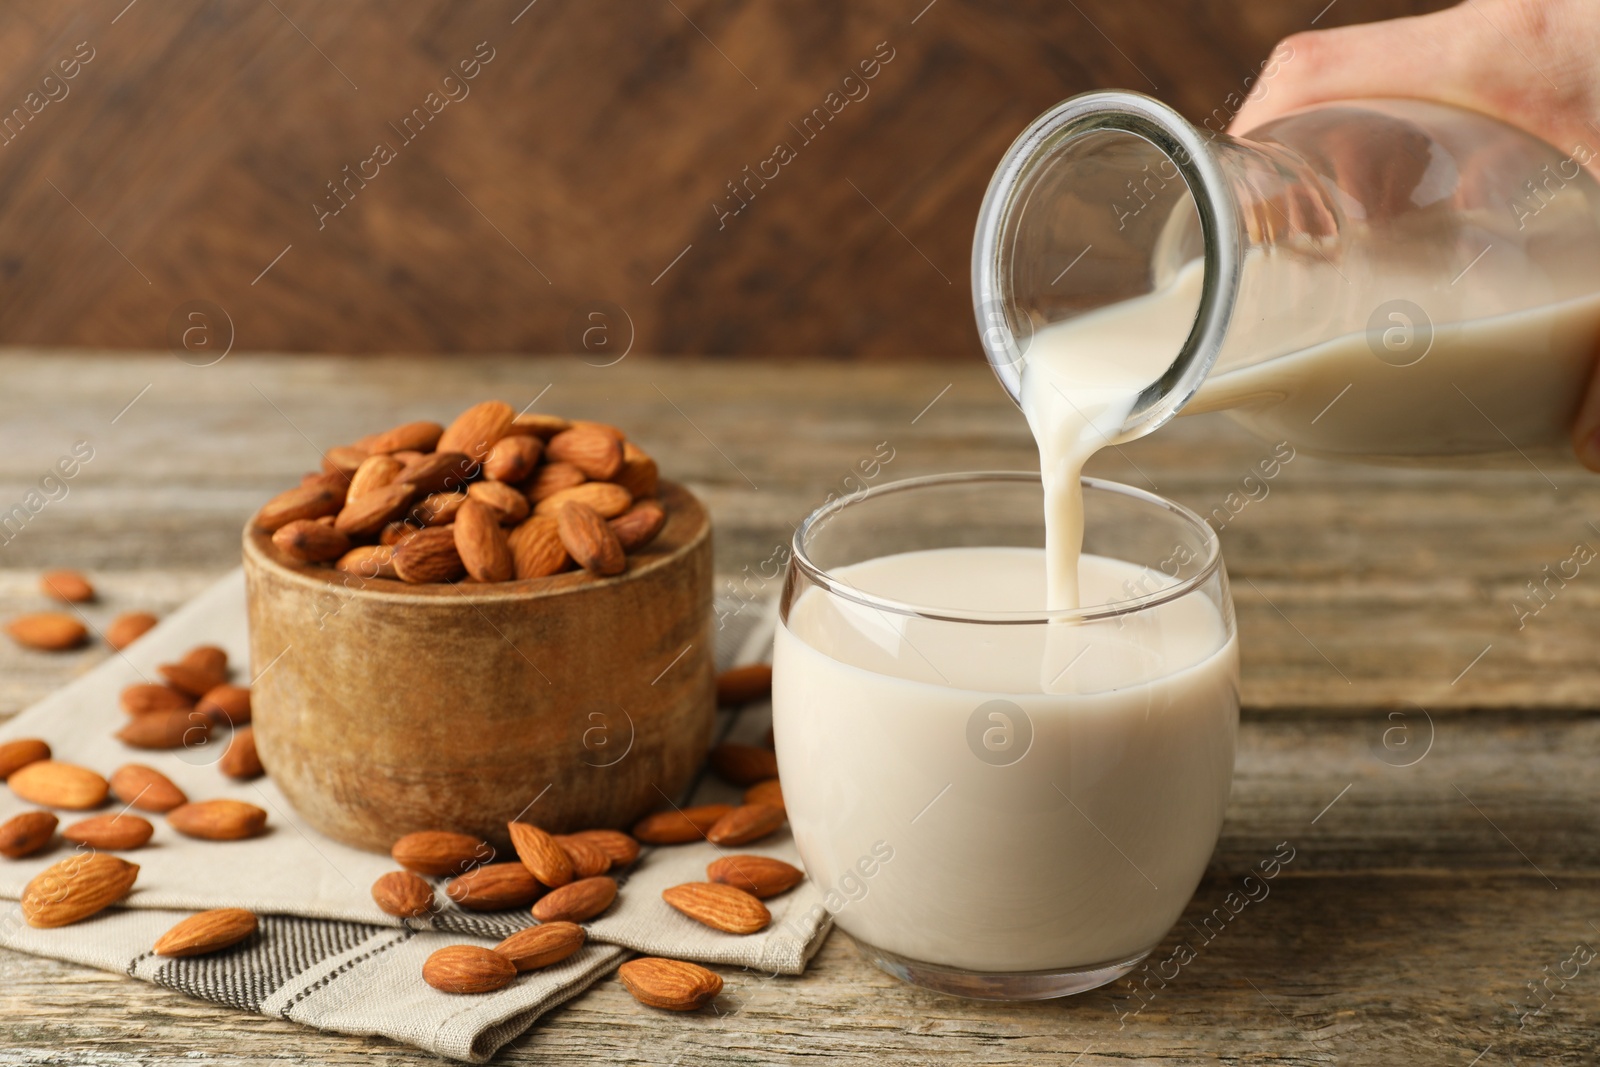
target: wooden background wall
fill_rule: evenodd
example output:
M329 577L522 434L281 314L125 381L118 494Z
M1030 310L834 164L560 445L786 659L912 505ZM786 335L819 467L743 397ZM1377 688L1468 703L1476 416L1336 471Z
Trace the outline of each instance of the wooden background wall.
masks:
M0 344L164 348L191 326L190 342L285 351L574 351L597 362L629 340L639 353L978 359L967 280L971 232L982 190L1006 145L1033 116L1062 97L1093 87L1130 87L1161 96L1195 118L1225 106L1280 36L1443 6L1434 0L828 0L133 0L12 1L0 13L0 302ZM781 141L795 153L735 216L727 184L772 156ZM806 115L848 89L857 95L806 142L796 129ZM581 347L586 325L609 329L610 349ZM876 78L849 86L843 80L877 56ZM328 183L366 172L336 200ZM479 55L471 81L458 69Z

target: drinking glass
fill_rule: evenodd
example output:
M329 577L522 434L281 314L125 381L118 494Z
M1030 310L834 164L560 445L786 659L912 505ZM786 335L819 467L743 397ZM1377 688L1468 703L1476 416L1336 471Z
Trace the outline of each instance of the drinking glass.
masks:
M1043 492L1037 473L978 471L888 483L832 502L810 515L796 531L774 647L774 735L789 819L809 876L824 890L826 908L875 964L908 982L960 996L1001 1000L1047 999L1093 988L1125 975L1155 948L1189 901L1214 849L1231 785L1238 711L1236 626L1218 539L1194 512L1135 488L1085 477L1085 606L1070 611L1044 609ZM1005 583L1038 594L1025 603L995 593ZM929 576L941 577L937 596L926 593Z

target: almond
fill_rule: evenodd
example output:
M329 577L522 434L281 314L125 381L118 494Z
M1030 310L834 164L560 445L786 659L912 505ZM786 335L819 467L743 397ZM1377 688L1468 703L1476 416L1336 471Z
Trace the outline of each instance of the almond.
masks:
M511 434L532 435L546 440L570 428L572 423L563 417L536 413L524 413L516 416L507 432Z
M468 498L467 492L459 490L455 491L432 493L417 503L408 514L409 523L418 526L443 526L453 522L461 506Z
M251 721L251 697L249 687L224 683L210 688L196 705L196 711L218 724L225 722L237 727Z
M553 890L535 903L532 908L532 916L543 923L559 921L584 922L604 912L616 898L618 886L614 879L602 875L580 879Z
M456 549L468 573L477 580L487 582L509 581L514 575L513 559L505 531L500 527L500 512L475 499L469 499L460 507L453 527Z
M721 673L716 679L717 699L720 706L737 706L769 698L771 690L771 668L769 664L753 663L734 667Z
M632 498L625 488L611 483L594 481L559 491L541 500L534 508L534 514L555 517L566 502L575 501L588 505L604 519L610 519L622 515L631 506Z
M362 497L349 500L338 514L334 529L345 535L355 537L375 536L389 523L403 514L417 493L417 486L410 482L396 482L372 490Z
M288 490L274 497L258 511L254 519L254 525L263 531L272 532L293 521L337 514L345 502L345 491L320 480Z
M503 482L486 481L471 484L466 491L468 496L483 503L497 512L501 525L515 525L526 519L531 511L531 505L526 496L516 488Z
M635 499L654 497L658 490L659 476L656 461L632 442L624 442L624 465L612 480L627 489Z
M593 420L578 419L572 421L570 429L581 429L600 432L612 437L620 443L625 443L626 435L620 428L612 424Z
M514 420L515 413L508 404L498 401L484 401L469 408L458 416L443 433L436 444L437 451L463 453L479 463L484 461L492 448L505 434Z
M368 453L375 454L408 451L429 452L434 451L444 429L439 423L428 421L415 421L401 424L381 433L372 435L364 441Z
M347 482L368 454L366 450L352 445L341 445L329 449L323 456L321 467L324 473L342 476Z
M745 804L766 804L781 808L785 808L780 782L776 777L758 782L747 789L744 794L743 799Z
M171 687L194 698L202 697L217 686L227 682L226 670L219 671L197 666L191 663L180 662L160 665L156 668Z
M126 896L135 881L139 867L107 853L88 852L76 854L48 868L33 878L24 889L21 896L21 910L27 922L38 929L60 927L86 919Z
M708 865L707 874L711 882L730 885L743 890L760 899L765 899L783 893L797 885L805 877L801 870L781 860L759 855L736 855L721 857Z
M639 843L627 834L614 830L604 829L584 830L564 837L559 840L580 840L594 846L607 855L614 867L627 866L636 860L640 852Z
M646 546L658 536L666 521L666 513L659 503L652 500L644 500L636 503L625 513L609 521L609 525L625 552L632 552Z
M72 615L56 612L41 612L18 616L6 624L6 631L18 645L40 651L64 651L79 647L87 641L88 631L84 624Z
M213 720L196 710L182 711L154 711L134 716L114 736L130 747L153 750L164 750L199 747L207 742Z
M29 738L0 743L0 780L5 780L14 772L31 763L49 759L51 755L50 746L42 740Z
M723 816L733 810L730 804L711 804L657 813L647 816L633 827L633 837L642 842L650 844L679 844L703 840L707 831Z
M551 438L546 447L546 454L553 461L570 463L591 479L608 480L616 476L622 468L624 460L623 444L619 438L596 427L588 426L576 426Z
M155 683L137 683L125 687L120 694L120 703L123 710L133 716L152 712L183 711L195 707L194 698L167 685Z
M436 876L458 875L479 864L492 861L496 851L484 840L470 835L445 831L419 831L401 836L391 848L391 857L404 868L422 874Z
M778 775L777 756L770 750L756 746L734 743L723 743L714 747L709 754L709 762L718 775L734 785L746 787Z
M185 794L163 774L144 765L128 764L121 767L112 774L109 785L112 795L129 807L151 812L164 813L188 802Z
M403 462L388 454L373 454L364 459L351 477L346 498L347 503L376 490L384 488L394 483L404 466Z
M420 524L403 520L389 523L379 534L379 546L390 547L395 546L416 532Z
M592 574L603 576L620 574L627 568L626 557L616 536L600 515L583 503L568 501L556 516L558 533L563 546L577 563Z
M502 941L492 950L511 961L518 972L540 969L561 961L576 953L586 941L586 931L572 922L557 921L523 929Z
M522 822L510 822L508 826L512 843L521 862L542 885L554 888L566 885L573 880L573 865L567 854L550 834L538 827Z
M407 463L397 480L414 484L419 494L429 494L448 491L459 491L477 474L478 464L461 452L446 452L442 451L425 455Z
M460 577L464 568L455 544L453 527L447 526L421 529L396 546L393 557L396 574L401 580L412 583L448 582Z
M571 862L574 876L581 879L603 874L610 869L612 862L609 854L587 840L569 835L555 835L554 840L567 855Z
M543 888L522 863L508 863L482 865L452 880L446 887L446 894L460 906L475 911L493 911L527 907L543 892Z
M519 579L539 578L557 573L568 566L570 558L559 534L557 522L553 518L536 516L522 523L507 538L512 552L515 576Z
M336 559L349 550L350 543L347 535L316 520L297 520L280 527L272 536L273 545L282 554L295 561L303 563L321 563Z
M707 839L713 844L726 847L738 847L767 836L783 826L786 816L783 808L764 804L746 804L731 811L710 828L707 833Z
M47 596L64 602L77 603L92 601L96 596L94 588L84 575L74 570L53 570L41 575L40 590Z
M334 563L335 569L347 574L366 579L387 578L392 579L397 577L393 564L393 551L391 546L381 545L360 545L350 549Z
M117 616L104 632L104 637L108 645L115 650L124 649L155 626L159 620L153 614L146 612L129 612Z
M397 871L384 874L373 884L371 892L373 898L381 910L390 915L403 918L418 917L428 914L434 908L434 899L432 887L416 874L409 871Z
M105 802L109 787L105 779L93 771L73 764L52 760L41 760L28 764L9 775L5 782L20 799L42 806L74 810L86 810L98 807Z
M181 920L156 941L152 949L153 954L164 957L192 957L217 951L238 944L252 936L258 928L258 918L249 910L237 908L224 908L201 912Z
M696 1011L715 998L722 989L722 978L697 964L657 957L641 957L623 964L618 971L618 978L636 1000L648 1006L671 1011Z
M456 945L439 949L430 955L423 965L422 975L427 984L441 991L454 994L478 994L496 991L505 987L516 977L517 968L510 960L490 949L467 945Z
M154 831L152 824L142 817L124 812L115 814L104 814L90 817L67 826L61 833L64 838L72 842L110 851L116 851L137 849L148 842Z
M570 463L552 462L541 466L528 489L528 496L535 502L541 501L562 490L583 484L587 479L587 475Z
M50 842L58 822L57 817L52 813L40 811L27 811L14 816L0 824L0 855L13 859L23 858L42 849Z
M770 922L770 912L757 898L743 890L727 884L703 882L685 884L663 890L662 897L669 905L690 918L716 929L735 934L750 934L765 928Z
M217 645L200 645L189 650L179 661L182 665L226 681L229 671L229 661L227 651Z
M263 831L267 817L266 811L248 803L230 799L214 799L205 801L186 803L167 812L168 825L188 836L208 840L237 840L257 836Z
M264 770L253 738L253 727L247 725L234 730L225 751L218 764L219 769L224 775L237 780L248 780L263 776Z
M543 443L538 437L529 435L514 435L504 437L493 445L484 461L483 470L485 478L502 483L513 483L522 482L533 474L543 451Z

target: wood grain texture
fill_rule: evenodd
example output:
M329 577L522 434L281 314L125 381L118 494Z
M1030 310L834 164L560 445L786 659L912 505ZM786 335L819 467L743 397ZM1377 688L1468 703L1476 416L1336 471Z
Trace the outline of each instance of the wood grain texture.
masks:
M1600 755L1597 593L1586 568L1518 632L1507 599L1581 538L1600 545L1600 482L1557 459L1537 458L1557 490L1527 465L1489 472L1341 467L1299 455L1221 530L1241 619L1246 703L1233 793L1220 843L1196 898L1154 959L1169 959L1187 942L1196 956L1164 982L1143 972L1106 990L1048 1005L979 1006L916 991L874 970L836 933L804 978L771 980L730 969L715 1012L671 1019L642 1009L607 979L504 1052L504 1062L929 1064L1395 1064L1590 1063L1600 1035L1594 964L1561 986L1538 1016L1528 985L1558 971L1579 943L1600 945L1600 860L1592 769ZM238 527L262 499L317 463L317 451L404 418L444 418L484 396L622 424L712 508L722 588L771 596L762 566L798 519L890 444L879 480L947 470L1035 466L1024 423L983 366L665 363L633 358L603 370L570 358L385 359L381 375L362 359L236 357L202 370L163 356L52 356L0 354L0 418L12 447L0 451L0 514L80 439L96 451L68 488L0 546L0 614L38 607L37 571L56 564L85 568L103 593L85 612L98 626L123 609L169 610L236 563ZM0 1061L141 1064L178 1058L235 1064L437 1061L396 1044L337 1036L215 1007L117 976L0 951ZM1213 415L1184 420L1097 460L1097 474L1143 484L1209 513L1272 448ZM0 713L11 714L106 655L103 646L55 657L26 653L0 644ZM1231 914L1227 896L1285 841L1295 854L1264 898Z
M614 347L631 335L639 352L870 358L978 357L966 276L972 229L981 195L1001 154L1029 120L1059 99L1090 88L1126 87L1159 95L1196 120L1229 114L1276 39L1288 33L1436 9L1440 0L1307 0L1176 6L1157 0L822 0L818 2L505 0L242 4L213 0L65 0L0 9L0 115L10 115L82 41L94 58L0 143L0 343L166 348L179 305L202 298L224 310L208 326L247 350L480 352L580 350L574 339L604 302ZM468 83L442 82L485 41L493 56ZM747 177L782 143L796 154L770 181ZM869 82L843 83L877 55L892 56ZM361 168L382 142L394 160Z

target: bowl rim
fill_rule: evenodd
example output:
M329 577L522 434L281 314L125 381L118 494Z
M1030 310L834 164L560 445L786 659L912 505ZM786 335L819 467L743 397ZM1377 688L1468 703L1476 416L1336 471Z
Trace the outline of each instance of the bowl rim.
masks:
M688 555L711 538L712 523L707 507L686 485L661 478L656 496L667 510L667 522L653 544L661 543L675 524L698 522L685 540L633 567L617 575L600 578L579 570L543 577L488 583L449 582L409 584L395 579L365 578L328 567L287 563L269 549L271 534L254 526L254 512L242 530L242 554L247 574L253 565L281 580L314 590L396 604L439 605L532 601L612 587L641 578Z

